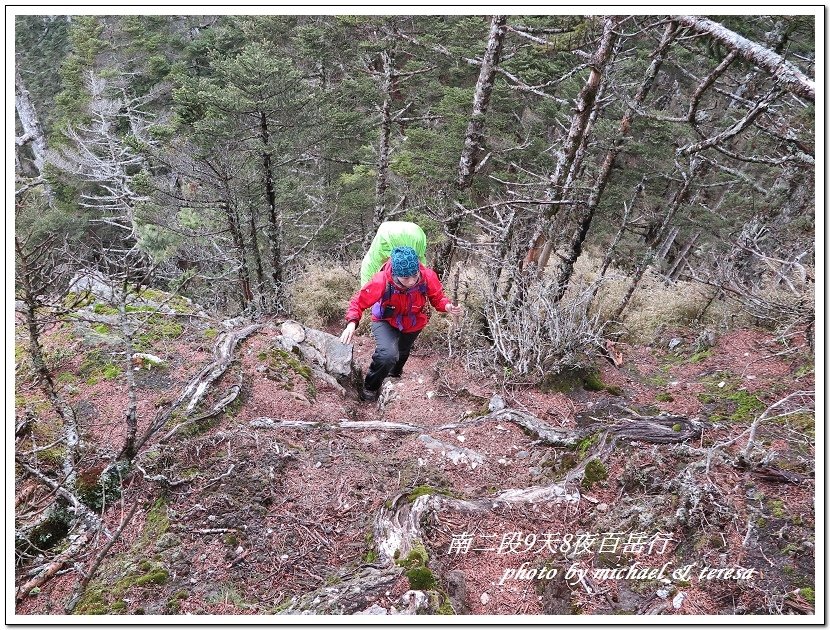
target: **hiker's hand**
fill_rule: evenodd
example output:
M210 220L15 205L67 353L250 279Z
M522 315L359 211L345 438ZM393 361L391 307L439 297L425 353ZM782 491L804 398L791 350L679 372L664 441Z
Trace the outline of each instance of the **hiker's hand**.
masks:
M463 306L459 305L455 305L450 302L446 307L446 312L454 316L460 316L463 312Z
M341 343L348 345L352 343L353 338L356 326L355 322L350 322L341 334L340 339Z

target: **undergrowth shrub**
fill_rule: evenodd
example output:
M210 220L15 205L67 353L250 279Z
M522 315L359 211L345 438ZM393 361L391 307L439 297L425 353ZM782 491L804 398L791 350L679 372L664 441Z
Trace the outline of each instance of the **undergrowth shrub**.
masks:
M512 377L528 377L540 379L549 374L591 366L596 347L601 344L603 327L598 316L589 313L590 290L571 291L558 303L554 301L555 287L553 279L545 278L541 280L529 279L520 286L516 283L506 295L490 281L477 282L477 290L480 306L468 312L465 333L468 338L465 344L467 358L475 367L501 370Z
M320 328L342 323L345 327L344 319L350 298L358 289L358 278L341 267L318 261L308 264L302 271L295 276L289 288L289 294L292 317L311 327Z

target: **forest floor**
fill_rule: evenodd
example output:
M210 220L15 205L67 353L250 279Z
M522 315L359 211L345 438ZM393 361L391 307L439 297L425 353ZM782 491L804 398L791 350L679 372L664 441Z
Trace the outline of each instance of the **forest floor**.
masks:
M75 609L75 614L262 615L295 611L301 595L332 593L369 567L392 571L384 586L355 594L334 613L400 613L417 606L411 589L429 591L422 609L428 613L501 615L580 614L811 614L814 599L815 488L814 415L808 410L778 418L773 410L758 425L751 450L745 453L753 421L774 403L796 392L814 390L812 359L800 337L783 345L765 331L748 329L725 332L708 347L695 346L696 332L669 330L651 347L619 344L620 366L598 356L594 378L585 374L539 386L504 386L491 376L469 372L443 349L417 345L401 379L390 381L382 405L358 401L352 390L344 394L274 347L281 323L271 320L237 346L234 362L212 390L215 401L241 376L241 396L220 415L170 433L176 416L143 450L124 482L124 492L101 511L111 533L136 503L140 506L104 559ZM45 337L59 389L77 411L83 428L82 478L98 469L123 443L127 388L107 345L66 323ZM164 359L164 367L136 370L140 431L210 358L216 331L203 323L166 330L146 339L148 351ZM507 406L566 433L592 423L612 423L621 409L640 417L666 413L696 420L703 428L698 437L677 444L605 439L598 430L571 447L556 447L487 409L497 393ZM456 500L421 516L417 553L386 562L378 546L377 514L401 501L412 505L423 495ZM61 614L82 569L107 541L102 534L75 561L17 604L16 614ZM38 445L46 443L50 431L48 404L23 370L17 370L16 407L39 413ZM560 500L503 501L505 491L550 487L553 483L567 492ZM18 502L47 501L49 492L29 477L16 486ZM411 432L340 427L343 421L401 423L419 428ZM360 334L354 344L354 365L366 369L374 346L371 338ZM42 558L29 558L17 566L17 585ZM456 509L468 500L488 509ZM39 459L48 468L48 450Z

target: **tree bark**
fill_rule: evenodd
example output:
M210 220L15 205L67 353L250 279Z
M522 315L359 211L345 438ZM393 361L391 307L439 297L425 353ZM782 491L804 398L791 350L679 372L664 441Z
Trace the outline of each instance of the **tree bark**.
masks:
M701 231L697 231L688 241L676 258L671 268L667 273L671 280L676 281L683 269L683 267L689 252L695 244L697 240L701 235Z
M16 275L21 287L20 296L25 306L24 315L29 335L29 352L37 377L38 383L63 425L63 444L66 450L62 467L66 485L73 484L77 474L75 467L77 450L80 440L74 410L58 393L44 358L40 339L41 327L38 311L41 307L39 300L46 292L49 287L44 285L44 278L51 276L40 259L45 254L50 245L46 243L34 251L26 251L26 246L15 235L16 265Z
M47 142L30 95L20 74L19 69L15 65L15 106L24 132L23 136L15 139L16 146L21 146L25 144L31 144L33 153L35 167L38 173L42 175L46 159Z
M26 144L31 144L34 165L39 177L43 177L46 160L47 144L44 132L36 113L34 105L17 66L15 64L15 105L24 133L22 137L15 138L15 147L21 147ZM53 197L51 188L44 180L43 184L47 199L51 205Z
M132 341L133 332L131 331L126 309L126 291L122 291L118 299L117 307L119 315L119 321L125 357L125 375L127 383L128 397L128 403L125 415L127 429L123 448L120 454L131 462L136 453L137 417L137 404L135 376L133 372L132 359L133 346Z
M675 38L677 27L670 22L665 29L660 43L652 55L652 60L644 79L635 95L633 105L627 108L620 122L618 134L603 161L602 166L578 225L572 236L558 273L556 302L563 297L572 276L575 262L581 254L584 242L605 188L609 180L617 158L630 132L636 109L642 105L651 89L668 50ZM548 262L540 259L540 267Z
M718 23L699 16L681 15L675 15L672 19L696 32L707 35L736 52L745 60L762 68L771 74L773 78L779 80L790 91L796 95L814 102L815 98L815 81L809 78L795 66L773 51L730 30Z

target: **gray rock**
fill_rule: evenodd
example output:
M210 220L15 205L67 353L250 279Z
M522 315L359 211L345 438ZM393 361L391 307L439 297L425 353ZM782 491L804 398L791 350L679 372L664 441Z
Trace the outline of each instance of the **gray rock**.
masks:
M87 347L110 346L118 346L123 345L122 339L117 336L101 333L91 330L88 326L79 324L75 328L81 339L82 344Z
M159 537L159 538L156 542L156 549L161 550L169 549L173 547L181 546L181 538L177 535L171 532L168 532Z
M467 595L466 575L461 570L453 570L446 573L447 593L454 611L458 615L469 614L469 609L466 603Z
M365 610L354 613L357 615L385 615L389 614L387 610L377 604L373 604Z
M668 348L669 350L673 350L677 347L683 344L684 342L682 338L676 338L676 337L671 339L668 343Z
M505 409L506 405L504 399L499 395L495 395L489 400L488 408L490 412L496 412Z
M305 355L304 347L308 346L317 352L322 358L317 360L318 364L335 377L351 377L352 369L353 346L342 344L338 337L322 331L306 328L305 330L306 336L305 343L300 346Z
M113 296L113 289L99 272L91 270L83 270L75 274L69 283L68 290L77 293L90 292L97 298L107 301L111 300Z
M530 456L529 452L525 450L521 450L516 453L514 457L518 460L521 460L526 459Z
M696 350L701 351L714 347L716 343L716 336L714 332L710 330L706 329L700 333L696 340Z
M297 344L302 343L306 338L305 328L300 323L293 320L287 320L281 324L281 332L283 336L289 338Z

